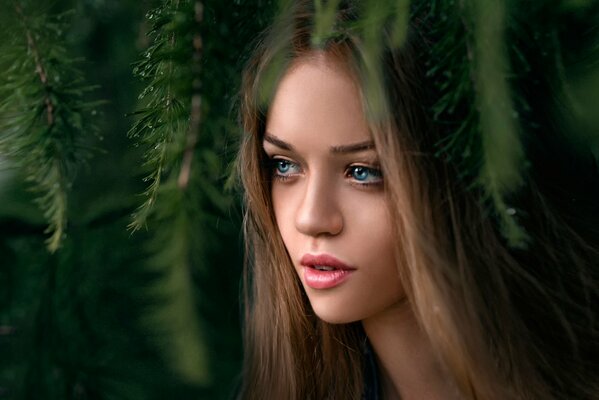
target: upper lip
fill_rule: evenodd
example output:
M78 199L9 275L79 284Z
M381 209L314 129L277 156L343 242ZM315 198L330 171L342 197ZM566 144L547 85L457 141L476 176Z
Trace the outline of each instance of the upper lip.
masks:
M347 270L356 269L349 266L335 257L331 255L327 254L320 254L316 255L312 254L306 254L301 257L300 263L302 266L306 266L311 267L316 265L321 266L327 266L332 267L338 269Z

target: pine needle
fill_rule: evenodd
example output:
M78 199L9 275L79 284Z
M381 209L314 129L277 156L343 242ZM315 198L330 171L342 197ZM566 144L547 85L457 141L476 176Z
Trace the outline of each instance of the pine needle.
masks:
M15 14L12 23L6 28L11 30L11 34L5 34L0 54L0 65L5 72L0 80L0 153L9 158L13 164L22 170L35 196L35 200L48 223L45 233L49 235L46 245L51 253L59 249L67 229L68 195L76 167L91 154L82 143L84 137L91 131L95 131L95 126L90 122L93 109L97 104L83 101L83 95L95 88L84 83L81 71L76 66L78 60L72 57L62 45L64 33L68 27L65 14L56 16L38 15L17 2L12 2L13 7L6 10Z

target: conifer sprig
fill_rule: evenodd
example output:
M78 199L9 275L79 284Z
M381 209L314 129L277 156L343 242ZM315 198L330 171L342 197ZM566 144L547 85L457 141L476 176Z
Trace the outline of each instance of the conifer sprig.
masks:
M85 102L82 96L95 88L85 83L81 72L77 67L78 60L72 57L63 46L63 32L68 28L67 13L53 17L35 14L19 2L12 2L12 8L6 9L14 14L14 18L7 28L11 30L10 34L4 34L3 44L0 53L0 65L5 71L0 79L0 154L10 159L24 174L36 195L35 199L48 223L46 232L49 236L47 243L48 249L53 253L59 248L67 226L68 194L77 165L91 153L83 144L83 137L96 129L90 120L94 108L100 103Z
M312 36L312 45L317 48L321 47L330 36L333 30L339 2L339 0L330 0L323 4L323 0L314 0L315 7L314 30Z
M524 181L523 174L526 163L524 152L520 137L521 132L517 119L509 81L511 74L511 65L507 50L506 37L507 3L503 0L477 0L470 3L473 13L475 42L473 47L475 73L474 77L477 97L482 145L483 159L479 179L497 211L504 235L512 247L524 247L529 237L524 230L515 219L516 209L508 205L507 197L521 187Z
M135 230L145 226L155 203L163 180L169 178L181 163L180 157L185 148L186 138L189 131L189 118L190 84L193 80L188 47L193 48L190 36L192 21L184 11L189 4L185 1L165 1L158 7L147 13L146 18L152 25L149 35L152 40L150 47L146 50L142 58L134 67L134 75L146 83L146 87L139 97L146 105L135 113L138 117L128 135L135 140L137 145L145 148L145 163L148 173L144 180L149 183L144 195L145 200L135 213L130 227Z

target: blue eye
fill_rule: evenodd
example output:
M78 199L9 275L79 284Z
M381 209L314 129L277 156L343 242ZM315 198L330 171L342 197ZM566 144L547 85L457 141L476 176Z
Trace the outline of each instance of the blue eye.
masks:
M350 178L361 184L376 184L382 182L382 174L380 170L373 168L362 166L350 166L346 175Z
M290 168L291 164L289 161L285 160L278 160L275 162L276 166L277 172L284 174L288 172Z
M292 176L297 174L301 172L299 165L289 160L285 159L272 159L271 161L272 165L273 175L278 178L283 178Z

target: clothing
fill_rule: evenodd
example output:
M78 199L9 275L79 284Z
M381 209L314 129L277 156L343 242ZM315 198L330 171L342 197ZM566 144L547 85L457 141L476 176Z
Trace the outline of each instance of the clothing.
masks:
M380 392L380 385L377 366L374 353L368 341L365 342L364 349L364 391L362 395L362 400L381 400L382 396Z

